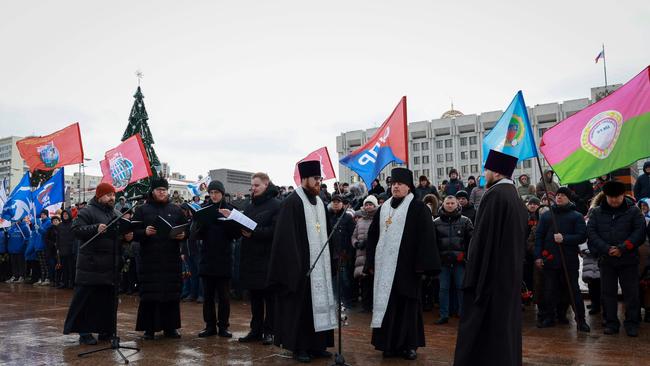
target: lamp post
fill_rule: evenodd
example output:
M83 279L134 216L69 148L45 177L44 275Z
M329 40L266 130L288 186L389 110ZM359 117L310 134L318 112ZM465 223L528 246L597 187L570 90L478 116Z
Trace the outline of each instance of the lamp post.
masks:
M83 163L81 164L82 172L82 176L83 182L82 180L83 192L83 203L86 199L85 198L86 191L85 193L85 163ZM85 162L93 160L90 158L84 158L84 160Z

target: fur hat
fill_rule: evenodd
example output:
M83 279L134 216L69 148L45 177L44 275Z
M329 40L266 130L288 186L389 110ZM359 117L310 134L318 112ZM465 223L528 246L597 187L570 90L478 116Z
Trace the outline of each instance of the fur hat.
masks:
M612 197L616 197L625 194L626 188L624 183L618 181L610 180L603 185L603 191L606 196Z

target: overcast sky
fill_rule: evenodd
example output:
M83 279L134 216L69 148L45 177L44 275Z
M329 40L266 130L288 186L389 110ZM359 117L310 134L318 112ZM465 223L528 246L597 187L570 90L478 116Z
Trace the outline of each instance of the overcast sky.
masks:
M518 89L522 89L529 105L588 97L590 87L604 84L602 65L593 62L605 42L609 84L627 81L650 63L650 6L647 0L591 1L326 1L44 1L40 2L0 0L0 135L45 135L76 121L80 122L86 156L93 159L86 172L100 174L98 163L105 151L117 145L125 129L137 84L136 69L144 71L142 86L158 157L192 180L210 169L223 168L268 172L277 184L292 184L294 163L312 150L327 144L337 169L336 137L340 132L377 126L388 116L403 94L408 96L408 121L439 118L453 100L456 108L467 114L504 109Z

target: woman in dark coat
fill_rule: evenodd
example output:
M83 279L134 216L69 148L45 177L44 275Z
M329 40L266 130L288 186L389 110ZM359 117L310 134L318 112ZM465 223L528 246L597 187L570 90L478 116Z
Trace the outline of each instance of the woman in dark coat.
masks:
M140 243L140 250L138 258L138 271L140 294L140 301L136 326L136 330L145 332L143 338L147 340L153 339L156 331L163 331L166 338L179 338L180 334L176 330L181 327L180 311L181 275L180 243L185 236L184 232L172 238L158 234L156 221L159 215L173 226L185 224L186 221L180 207L169 202L168 185L167 181L163 179L154 179L151 186L152 190L146 203L135 210L133 221L143 221L142 228L134 230L135 239Z
M62 269L61 281L56 288L72 288L74 276L73 245L75 238L72 229L72 217L70 212L66 210L61 213L61 222L57 227L56 247Z
M251 295L251 310L252 316L250 324L251 328L250 333L238 341L245 342L263 340L267 346L273 343L273 322L274 300L273 293L268 290L266 282L268 273L268 266L277 216L280 208L280 201L276 199L279 192L277 188L265 173L256 173L252 179L252 202L243 213L256 222L257 226L254 231L241 230L243 237L241 247L240 272L240 282L243 288L248 289Z

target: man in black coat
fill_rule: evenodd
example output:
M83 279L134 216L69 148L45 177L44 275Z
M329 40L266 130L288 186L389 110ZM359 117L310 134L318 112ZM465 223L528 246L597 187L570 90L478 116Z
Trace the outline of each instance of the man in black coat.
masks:
M181 338L177 330L181 327L180 306L180 297L182 281L181 276L180 242L185 238L185 231L173 237L157 233L161 230L159 217L165 220L172 226L185 224L186 220L179 206L170 202L168 190L168 182L164 179L158 178L152 180L150 193L146 203L136 209L132 220L142 222L142 228L134 230L135 238L140 244L137 263L140 298L136 327L136 331L144 331L144 340L154 340L155 332L163 331L166 338Z
M458 200L458 204L459 204L462 215L470 219L473 224L475 219L476 214L476 210L474 206L469 202L469 194L464 190L460 190L455 195Z
M414 195L417 200L422 201L427 194L431 194L435 195L440 200L440 196L435 186L431 184L428 178L424 175L419 177L419 185L415 189Z
M277 216L280 208L280 201L276 198L279 193L278 189L270 180L269 176L264 173L255 173L251 180L251 187L252 199L251 203L243 213L257 223L255 230L251 231L241 228L240 232L243 237L241 244L240 269L240 283L242 287L250 291L251 311L252 316L250 324L251 330L246 336L239 339L240 342L247 342L262 341L265 346L273 343L273 316L275 299L273 293L267 286L268 266Z
M454 364L456 366L489 364L503 366L522 365L522 326L521 293L524 254L527 226L527 212L511 177L519 159L490 149L485 165L485 176L488 189L482 199L477 215L472 238L468 250L468 255L463 287L462 317L459 325Z
M541 307L541 312L537 327L542 328L555 326L556 311L562 288L572 291L575 302L575 318L578 330L582 332L590 332L590 328L585 321L585 309L578 281L579 271L578 246L586 241L586 225L582 214L576 211L576 207L571 201L572 193L568 187L560 187L556 193L556 203L552 207L557 228L553 228L551 212L547 211L540 217L535 236L535 262L537 267L543 270L544 278L544 302ZM566 283L565 276L561 261L560 245L563 250L566 268L570 283Z
M233 335L228 331L230 311L230 281L232 277L232 256L233 240L241 235L239 226L232 221L224 220L230 213L233 207L224 201L225 187L220 181L214 180L208 185L209 200L203 204L203 207L214 206L219 211L220 219L208 222L202 222L194 221L192 231L195 237L202 240L201 255L199 266L199 274L202 280L204 297L203 310L203 316L206 328L197 335L200 337L209 337L217 334L221 337L229 338ZM218 315L214 307L218 295Z
M618 333L620 325L617 302L618 284L620 284L625 304L625 320L624 325L628 336L637 338L639 325L639 274L638 270L639 260L639 246L643 244L645 239L645 220L640 210L630 199L625 197L625 184L615 181L609 181L602 187L606 198L599 205L591 210L587 226L588 244L590 251L600 257L601 290L605 311L606 326L604 333L609 335Z
M637 201L639 201L643 198L650 198L650 161L646 161L643 166L643 174L639 175L636 181L633 189L634 191L634 196Z
M442 206L439 210L439 215L434 221L434 225L436 232L436 242L441 259L440 288L439 292L440 306L440 319L434 324L447 324L449 317L450 293L454 293L457 297L459 306L462 302L462 285L464 276L466 259L466 254L472 235L473 229L473 225L471 220L460 212L459 202L456 196L450 195L445 197ZM452 282L455 287L455 291L450 291Z
M319 190L322 179L322 175L319 161L305 161L297 164L302 184L282 202L275 229L269 264L268 282L277 295L274 321L274 344L292 351L294 358L301 362L310 362L312 358L332 356L325 349L334 345L333 329L337 326L337 306L332 287L331 258L329 246L324 247L322 255L316 260L318 254L326 242L329 231L326 208L319 196ZM314 270L306 276L313 264Z
M110 335L113 331L113 317L116 313L117 304L114 295L114 288L120 281L112 276L119 273L121 255L116 245L115 232L106 231L107 224L119 215L114 209L115 201L115 190L113 186L107 183L101 183L97 186L95 196L86 207L80 210L72 225L72 229L76 237L85 242L89 240L97 233L102 233L95 240L80 248L76 268L76 279L74 293L64 325L64 334L75 333L80 333L79 343L89 345L97 344L97 340L93 337L92 333L99 333L99 340L108 340ZM128 233L126 239L131 240L134 234Z
M341 220L339 224L332 235L330 248L332 253L332 273L334 277L334 282L335 296L338 296L338 281L336 278L336 270L340 267L338 262L340 259L341 291L341 295L343 303L346 307L351 307L354 300L352 292L352 273L354 269L355 250L352 246L352 236L354 232L355 224L351 215L347 213L346 207L348 203L347 198L337 194L333 194L328 218L329 222L329 226L333 228L339 219Z
M55 243L62 269L61 281L56 288L73 288L73 273L74 269L73 254L73 247L75 239L72 227L73 226L71 214L68 210L64 210L61 214L61 223L57 226L56 235L57 235Z
M396 168L391 171L391 185L392 197L381 206L375 215L369 229L367 243L367 257L364 272L374 275L373 314L371 325L373 329L371 342L375 349L383 351L383 357L399 356L409 360L417 359L416 348L425 346L425 342L421 302L422 274L437 274L440 270L440 260L435 242L435 233L431 212L425 204L414 197L413 174L410 170L403 168Z

